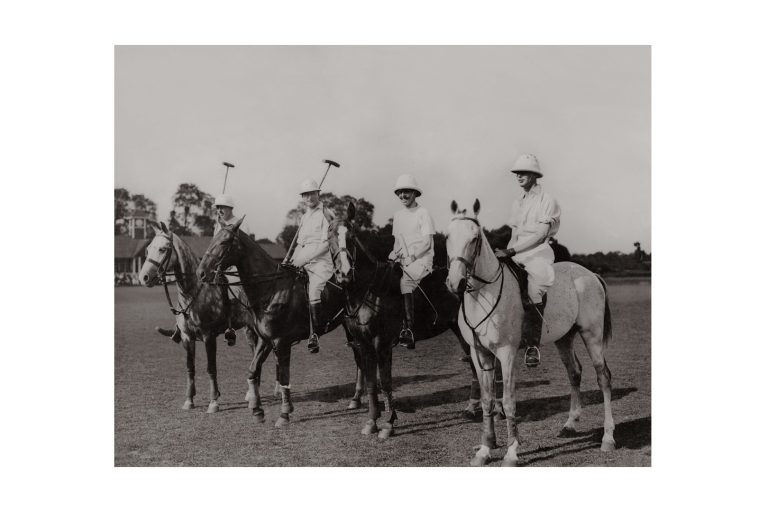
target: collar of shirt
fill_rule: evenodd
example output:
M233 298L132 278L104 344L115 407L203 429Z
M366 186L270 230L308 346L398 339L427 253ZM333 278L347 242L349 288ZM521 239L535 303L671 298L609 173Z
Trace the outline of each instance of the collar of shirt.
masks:
M531 196L539 195L541 192L541 185L537 184L536 183L527 193L524 189L521 195L521 199L526 197Z

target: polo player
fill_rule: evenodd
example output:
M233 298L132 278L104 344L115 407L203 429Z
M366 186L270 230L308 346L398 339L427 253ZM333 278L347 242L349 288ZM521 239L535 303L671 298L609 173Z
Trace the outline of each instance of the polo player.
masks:
M296 248L289 262L296 267L305 269L309 277L307 290L309 301L311 320L311 332L307 342L307 347L310 353L317 353L319 349L319 338L318 331L324 333L326 322L321 300L322 293L326 283L333 274L333 263L329 249L328 238L329 225L333 218L333 214L325 208L320 199L320 190L316 181L309 179L301 183L300 194L306 210L301 219L296 237Z
M524 301L523 342L526 346L525 363L527 367L536 367L540 362L540 353L538 347L540 343L544 308L546 304L546 292L554 282L554 252L548 242L559 230L561 212L558 203L552 196L545 192L537 182L543 176L536 155L524 154L516 160L511 172L516 175L518 184L522 189L520 196L512 205L512 214L507 223L512 229L512 234L506 250L496 250L496 257L510 257L516 263L523 266L528 275L527 291L530 302Z
M415 340L413 331L415 323L414 300L413 293L421 280L431 272L433 267L434 249L433 237L435 233L434 222L426 208L417 203L416 198L423 194L413 175L403 174L396 180L394 191L404 208L394 213L393 224L394 247L389 256L390 260L397 261L401 264L403 272L400 283L400 288L403 299L405 316L405 327L399 335L399 344L411 350L415 349Z

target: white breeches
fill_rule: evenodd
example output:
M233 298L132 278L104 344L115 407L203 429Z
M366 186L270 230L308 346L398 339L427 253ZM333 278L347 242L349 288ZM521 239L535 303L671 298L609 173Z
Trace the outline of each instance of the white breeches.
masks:
M321 298L326 282L330 279L333 274L333 265L324 260L314 260L303 267L308 273L308 295L310 303L317 303L321 302Z
M550 286L554 283L555 277L555 273L553 268L554 258L554 254L549 244L545 243L528 251L514 255L513 260L517 263L524 265L528 275L528 293L532 302L535 304L541 303L543 297Z
M403 274L400 283L401 294L413 293L419 283L424 277L430 273L431 268L427 268L423 262L417 260L405 267L403 267Z

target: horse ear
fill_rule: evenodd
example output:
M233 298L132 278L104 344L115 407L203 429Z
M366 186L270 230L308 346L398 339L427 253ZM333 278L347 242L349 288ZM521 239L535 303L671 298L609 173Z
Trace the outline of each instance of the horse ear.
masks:
M245 215L244 215L234 224L234 228L233 231L237 231L240 227L245 217Z
M356 215L356 210L355 206L353 202L349 202L347 210L347 220L351 222L353 221Z
M480 210L480 204L479 199L476 198L476 199L473 205L473 210L476 217Z
M457 214L456 213L458 209L458 205L456 201L454 200L452 200L451 205L451 210L453 214Z
M164 222L160 222L160 227L163 233L168 234L169 234L169 230L167 226Z

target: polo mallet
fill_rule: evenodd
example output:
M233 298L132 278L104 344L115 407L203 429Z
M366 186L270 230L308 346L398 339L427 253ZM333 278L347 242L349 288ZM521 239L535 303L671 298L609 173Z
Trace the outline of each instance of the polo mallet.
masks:
M227 162L222 162L226 169L225 175L224 186L223 184L222 194L225 193L227 180L228 174L229 169L235 167L235 165Z
M331 166L333 166L337 168L340 168L340 164L334 161L325 159L324 163L328 164L328 166L322 179L320 183L318 188L321 188L327 175L329 171Z
M296 232L290 246L282 263L284 264L288 261L291 256L296 244L299 231L301 227L299 223L299 227ZM328 166L317 188L321 188L328 173L332 165L333 166L340 169L340 164L334 161L326 159L323 162L329 165Z

